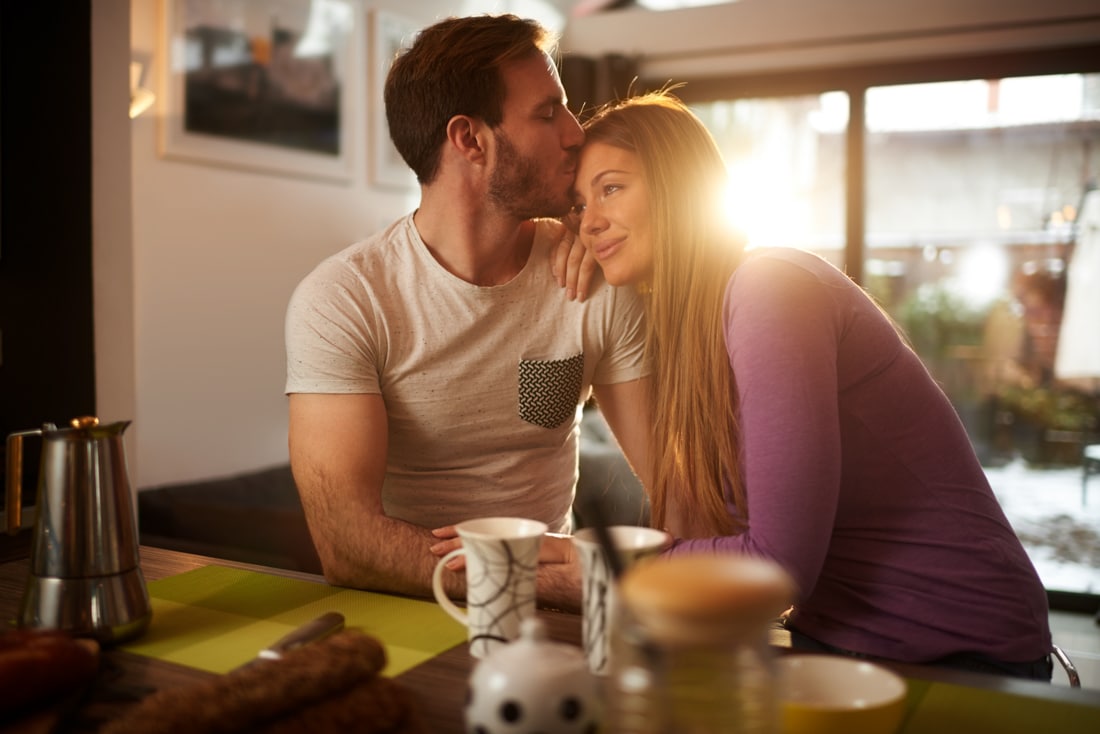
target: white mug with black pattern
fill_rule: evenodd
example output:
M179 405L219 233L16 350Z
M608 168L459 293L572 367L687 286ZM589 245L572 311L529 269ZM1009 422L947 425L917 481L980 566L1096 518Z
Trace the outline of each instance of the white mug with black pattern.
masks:
M538 557L542 539L549 527L544 523L524 518L490 517L465 521L455 526L463 545L440 558L434 570L432 582L435 599L449 615L467 627L470 653L473 657L484 658L495 648L518 638L523 620L535 617ZM443 585L443 575L448 561L462 554L466 560L466 610L461 609L447 595Z

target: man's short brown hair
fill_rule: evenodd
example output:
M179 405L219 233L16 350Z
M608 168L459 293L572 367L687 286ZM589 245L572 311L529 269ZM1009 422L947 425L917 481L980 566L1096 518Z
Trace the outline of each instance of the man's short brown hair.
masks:
M502 119L505 91L501 68L506 64L537 52L551 52L558 40L555 35L535 21L507 14L448 18L419 31L414 44L395 59L386 78L384 97L389 132L396 148L422 184L430 183L437 174L448 121L456 115L478 117L494 128Z

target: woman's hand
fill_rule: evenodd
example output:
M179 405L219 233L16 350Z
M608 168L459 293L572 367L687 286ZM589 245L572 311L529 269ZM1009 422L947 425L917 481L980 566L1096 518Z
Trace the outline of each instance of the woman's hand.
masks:
M429 550L436 558L441 558L453 550L463 545L454 526L450 525L432 530L432 535L441 540L430 546ZM465 569L465 555L459 555L447 562L446 567L452 571L459 571Z
M567 299L583 302L600 275L598 264L593 256L580 242L574 229L564 223L560 230L559 242L550 251L552 273L560 286L565 288Z

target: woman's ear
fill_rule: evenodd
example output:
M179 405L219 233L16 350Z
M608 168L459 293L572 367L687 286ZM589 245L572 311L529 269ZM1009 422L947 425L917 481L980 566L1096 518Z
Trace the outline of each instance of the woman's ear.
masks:
M487 153L484 143L484 137L489 128L481 120L465 115L456 115L449 120L446 131L448 142L453 149L462 157L473 163L483 163Z

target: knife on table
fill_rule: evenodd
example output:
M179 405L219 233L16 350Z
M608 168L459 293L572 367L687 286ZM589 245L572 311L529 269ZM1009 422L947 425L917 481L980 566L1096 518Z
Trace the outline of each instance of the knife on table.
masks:
M345 622L345 616L338 612L328 612L297 628L267 647L259 651L256 657L241 666L237 670L250 667L264 660L277 660L282 658L287 652L307 644L324 638L343 629Z

